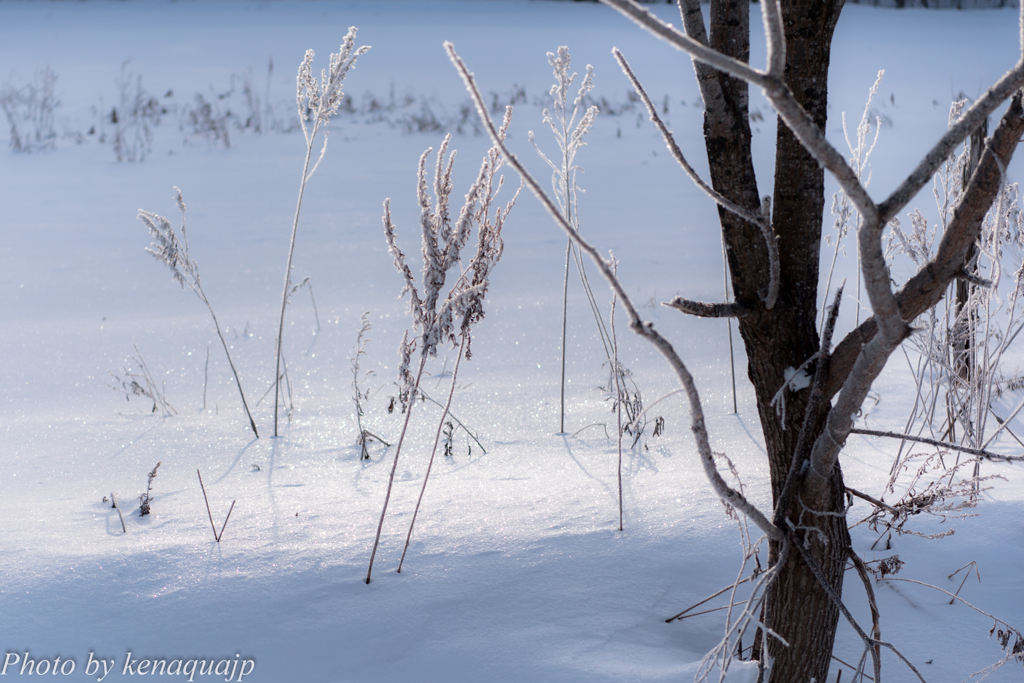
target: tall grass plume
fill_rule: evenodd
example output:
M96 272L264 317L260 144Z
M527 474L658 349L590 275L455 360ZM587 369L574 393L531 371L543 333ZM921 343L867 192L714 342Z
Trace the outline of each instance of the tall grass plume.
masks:
M427 360L437 354L438 344L449 343L459 346L459 357L470 357L470 334L472 325L484 317L483 303L489 284L489 274L502 254L501 228L519 193L490 217L491 204L503 184L503 177L497 175L505 160L497 147L492 147L485 157L476 179L465 196L465 202L453 224L449 207L455 151L445 157L451 138L450 133L440 145L434 175L434 204L429 197L426 162L432 148L426 150L419 159L417 192L421 213L423 267L420 287L397 243L396 228L391 218L390 199L385 199L383 220L386 240L396 269L405 282L400 296L409 295L414 334L411 341L407 330L400 345L399 394L405 416L395 453L369 564L366 583L370 581L399 459ZM445 292L447 275L461 259L460 253L469 240L474 223L477 227L477 249L454 284ZM428 468L406 540L407 548L454 389L457 371L453 371L447 404L439 424ZM503 138L511 121L512 107L507 107L499 135ZM413 357L418 352L418 368L412 372Z
M180 188L174 187L175 201L181 214L180 238L166 218L155 213L139 209L138 217L148 228L155 242L145 250L170 268L174 280L184 288L189 287L206 306L210 314L238 388L244 409L254 435L258 438L259 434L253 418L248 407L239 377L217 318L207 296L202 288L198 264L189 257L185 216L185 206Z
M314 56L313 50L307 50L298 71L296 95L298 114L307 147L291 234L285 274L278 335L276 345L274 420L274 437L278 436L278 423L284 318L292 287L291 274L299 220L304 192L308 181L316 171L326 152L328 135L324 135L323 145L316 163L310 168L314 146L320 130L338 110L344 95L342 88L344 79L359 57L370 49L367 45L354 49L354 43L357 31L356 27L350 27L338 53L331 53L329 70L322 71L320 81L313 75L312 63Z

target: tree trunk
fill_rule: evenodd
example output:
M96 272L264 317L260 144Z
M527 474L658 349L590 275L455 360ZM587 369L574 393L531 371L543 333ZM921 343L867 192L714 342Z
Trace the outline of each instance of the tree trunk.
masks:
M754 312L738 319L749 362L748 375L754 387L769 460L773 497L778 498L789 471L804 417L808 391L786 392L784 417L770 404L784 382L786 368L797 368L818 351L819 339L816 327L820 246L824 200L823 170L780 120L778 124L772 226L779 243L781 276L779 298L771 311L766 309L760 298L767 288L768 256L759 228L719 208L736 299ZM795 549L791 551L770 595L767 626L787 640L788 647L773 639L769 641L769 654L774 659L773 680L797 683L826 680L839 612ZM760 204L751 155L746 83L706 68L696 68L706 106L705 136L713 187L730 199L756 213ZM782 0L787 52L786 83L820 128L825 129L830 42L843 3L818 0ZM797 495L786 516L802 529L798 534L832 587L840 594L849 538L844 518L814 513L843 512L842 473L836 468L828 492L809 498L809 494ZM749 59L750 4L744 0L713 0L710 9L710 47L744 61ZM829 405L826 401L812 421L812 437L823 427ZM779 548L773 543L768 562L775 563ZM692 37L697 28L695 21L686 22Z

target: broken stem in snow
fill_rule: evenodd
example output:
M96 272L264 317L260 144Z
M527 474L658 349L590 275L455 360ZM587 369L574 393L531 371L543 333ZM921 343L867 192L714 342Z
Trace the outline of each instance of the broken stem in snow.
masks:
M127 534L126 528L121 510L115 495L112 491L111 495L111 499L113 506L117 510L122 527L123 533Z

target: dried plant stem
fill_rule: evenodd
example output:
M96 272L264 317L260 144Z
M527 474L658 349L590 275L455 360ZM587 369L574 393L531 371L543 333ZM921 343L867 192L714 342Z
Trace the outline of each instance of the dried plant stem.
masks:
M367 439L373 438L387 445L382 439L368 431L363 425L362 418L364 414L362 406L364 395L359 385L360 377L360 356L365 354L366 334L371 328L371 324L368 319L369 311L365 311L361 317L361 327L357 337L354 356L350 361L353 378L352 384L358 433L357 442L361 449L360 459L369 460L370 456L367 446ZM374 373L370 372L366 373L366 377ZM368 399L369 392L365 395Z
M219 542L219 537L212 518L212 514L205 489L199 469L197 467L197 476L198 476L204 498L213 535L214 535L215 541Z
M834 655L830 655L832 659L849 668L853 672L855 677L852 681L857 682L857 676L861 676L868 681L874 681L874 679L866 673L858 669L858 668L839 658ZM840 683L842 672L841 668L836 679L836 683Z
M212 518L212 514L199 469L197 467L197 473L203 494L207 509L212 531L216 542L220 543L222 537L230 516L237 501L233 499L231 506L222 526L222 530L218 533L216 529Z
M449 411L447 416L461 427L466 434L477 444L483 454L487 455L487 450L481 443L476 435L471 431L466 426L457 416ZM444 405L433 398L421 388L417 391L422 398L440 407L444 408Z
M852 488L848 485L844 487L846 492L870 503L895 515L900 514L897 510L891 506L869 495Z
M317 326L317 332L320 332L322 328L320 322L317 307L315 302L315 298L313 294L311 282L307 276L305 281L309 291L312 305Z
M447 398L437 429L433 446L421 489L410 524L402 555L396 572L400 573L411 541L411 537L429 478L438 447L444 423L448 415L456 385L457 377L462 358L465 351L467 335L462 333L457 359L452 374L450 387Z
M237 501L233 500L231 506L223 524L221 530L217 536L217 542L220 543L225 529L236 502Z
M366 45L354 50L354 43L357 31L356 27L350 27L337 54L331 54L329 70L322 71L320 83L313 75L312 64L314 54L312 50L307 51L298 72L296 97L299 119L307 146L292 229L285 274L276 351L274 426L274 437L278 436L281 364L284 319L290 292L292 265L298 225L305 188L308 181L316 171L326 152L328 138L326 133L318 159L310 170L310 164L316 139L322 124L326 124L337 111L344 95L342 91L343 83L348 71L355 66L356 59L370 49ZM312 127L307 129L307 120L312 116Z
M209 357L209 345L208 345L204 367L204 379L203 400L202 409L205 413L206 410L207 400L208 373Z
M571 436L571 438L574 438L584 431L592 427L599 426L603 428L605 433L606 439L610 439L607 433L607 425L604 423L592 423L585 426L575 432Z
M214 313L212 308L200 288L199 293L201 298L206 303L214 323L216 331L224 349L230 367L238 387L245 412L250 422L250 426L257 439L259 436L255 423L247 404L237 371L230 356L228 346L220 328L219 323Z
M932 584L911 579L909 579L887 576L880 579L886 581L897 581L915 584L930 588L940 592L963 604L976 612L998 623L1012 628L1004 621L978 608L957 595Z
M122 527L123 533L127 534L126 528L121 510L115 495L112 491L111 495L111 499L114 507L117 510Z
M567 316L567 296L569 276L569 264L572 245L571 240L567 240L563 289L562 329L561 348L560 404L560 423L559 434L565 434L565 388L566 380L565 376L566 368Z
M281 358L284 321L291 283L290 279L300 214L305 187L310 175L309 170L314 144L320 125L320 120L318 116L313 125L311 133L307 138L307 150L304 162L297 203L292 228L283 289L279 327L276 346L275 396L274 413L274 436L278 437L279 405L280 394L279 381L281 373Z
M424 351L421 355L420 364L410 394L405 418L396 449L390 474L384 503L382 509L369 562L365 583L370 584L373 565L379 544L382 528L391 494L398 461L407 431L415 401L416 395L426 362L427 355Z
M180 240L166 218L152 212L140 210L138 216L148 228L151 234L156 240L147 251L170 268L174 279L183 287L188 286L206 306L214 323L217 334L220 339L240 393L243 406L255 436L260 437L247 404L238 374L230 355L229 349L211 304L202 287L198 265L189 256L185 215L185 206L180 189L175 187L175 200L181 214L181 237Z
M623 498L622 475L622 435L623 431L622 418L622 409L623 391L621 374L619 367L617 338L615 330L615 311L617 298L613 292L611 307L610 321L613 352L613 372L615 379L617 399L616 404L618 461L617 468L619 515L619 531L623 531Z

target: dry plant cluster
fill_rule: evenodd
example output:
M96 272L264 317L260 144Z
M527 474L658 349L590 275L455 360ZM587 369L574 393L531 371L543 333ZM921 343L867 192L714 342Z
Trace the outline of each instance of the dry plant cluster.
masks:
M645 427L649 408L630 372L620 364L615 333L615 308L621 308L632 330L657 348L680 384L691 414L690 426L706 479L738 525L744 556L733 584L667 621L694 616L693 609L724 593L729 595L723 638L702 661L696 680L724 679L732 662L745 656L744 638L758 662L758 681L770 681L780 648L791 646L771 624L778 623L773 598L791 562L800 562L864 644L860 659L852 668L856 680L881 681L881 651L886 648L923 682L920 670L892 643L882 639L872 580L920 582L895 576L904 565L897 555L866 563L850 547L828 549L857 571L873 616L866 629L852 615L819 559L828 542L826 524L843 525L854 496L873 505L873 512L864 520L888 546L894 534L938 536L918 531L908 523L921 513L951 518L969 515L993 475L980 475L983 460L1020 461L988 450L1024 404L1003 416L994 412L993 397L1024 386L1024 378L1003 375L1001 361L1023 325L1024 264L1008 278L1001 271L1011 252L1018 264L1024 247L1017 186L1006 182L1005 166L1024 131L1024 10L1022 10L1021 61L973 103L957 102L949 116L949 129L896 190L877 202L868 192L872 143L868 106L856 132L849 160L830 143L786 84L786 38L778 0L759 4L767 37L767 67L762 70L710 48L698 0L679 0L684 31L665 23L632 0L603 0L650 33L692 56L708 109L714 106L711 74L715 71L760 88L797 141L842 187L833 204L836 219L832 268L847 234L857 233L858 299L863 288L873 316L834 346L834 337L843 285L816 325L821 347L799 367L788 372L776 395L783 425L786 400L799 394L803 413L788 472L767 512L749 501L737 469L725 455L713 451L696 382L673 344L642 316L617 274L615 256L606 257L582 235L578 209L577 155L600 109L590 98L594 73L589 66L570 107L570 92L576 77L566 47L548 55L556 77L543 116L558 144L558 156L542 153L531 132L531 142L552 170L551 192L534 180L505 141L513 109L507 106L500 125L493 120L498 97L489 103L451 42L444 45L492 144L456 215L450 209L455 154L449 133L439 145L432 182L427 181L428 148L419 159L417 194L423 262L418 280L399 246L389 199L384 201L384 233L390 254L408 296L412 330L402 338L396 406L403 414L365 580L370 582L414 405L429 399L443 407L398 566L400 572L406 557L438 448L444 442L443 454L452 454L453 419L451 411L460 364L471 356L472 327L483 318L490 274L502 255L502 227L520 192L501 205L495 203L504 181L499 172L506 164L520 177L568 237L563 281L561 432L565 432L565 334L571 261L574 263L609 365L608 391L616 414L619 441L619 515L622 529L621 460L625 433L636 448ZM774 211L768 196L753 204L734 201L699 177L620 50L612 49L635 95L686 175L721 209L751 225L761 241L766 265L756 299L707 303L678 297L664 304L691 316L741 318L779 306L782 275ZM282 353L284 320L291 295L309 279L292 283L292 262L304 190L326 152L327 134L315 163L313 153L323 125L347 106L341 90L345 75L368 48L355 48L353 28L318 80L312 72L313 53L308 51L298 71L296 104L307 147L285 273L272 388L275 394L275 435L287 366ZM886 491L877 497L848 488L845 510L829 511L821 503L831 488L839 454L851 433L902 440ZM896 434L855 428L855 419L888 359L909 339L919 353L906 356L916 379L916 398L905 432ZM180 237L165 218L147 211L139 211L155 241L149 252L169 267L178 284L190 287L207 307L230 363L252 433L259 437L217 319L201 287L198 266L189 256L181 191L174 196L182 217ZM374 392L362 388L372 374L361 369L370 319L363 315L351 367L361 460L370 458L369 441L392 447L364 425L364 405ZM431 400L420 385L429 362L443 345L458 350L444 402ZM992 631L1003 652L993 669L1024 657L1024 636L1009 624L968 604L962 597L933 586L992 620ZM114 380L127 396L142 395L153 401L153 409L171 414L138 354L141 375L125 372ZM897 216L931 180L940 213L940 226L930 228L919 211L910 214L911 230L904 230ZM612 289L612 306L607 320L589 283L588 260ZM890 275L893 257L905 254L919 269L897 292ZM991 137L975 134L1000 104L1011 103ZM148 514L154 469L141 500ZM939 451L913 453L914 444L930 445ZM664 430L664 417L654 418L654 436ZM475 230L476 249L463 255ZM934 309L949 289L944 311ZM999 287L1009 281L1010 292L999 295ZM207 506L216 543L221 541Z

